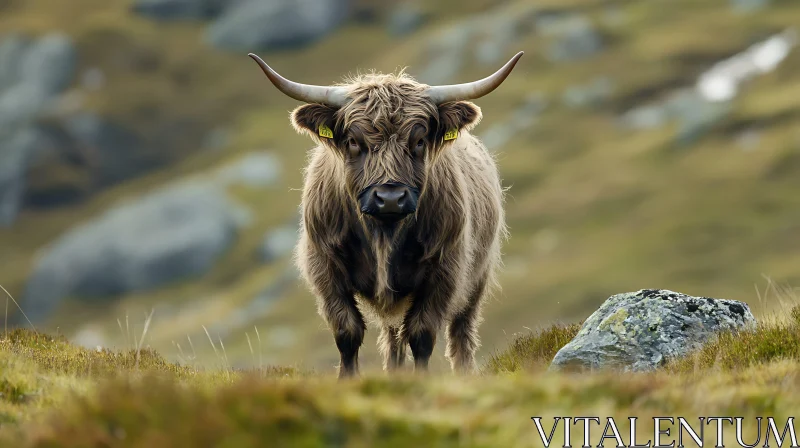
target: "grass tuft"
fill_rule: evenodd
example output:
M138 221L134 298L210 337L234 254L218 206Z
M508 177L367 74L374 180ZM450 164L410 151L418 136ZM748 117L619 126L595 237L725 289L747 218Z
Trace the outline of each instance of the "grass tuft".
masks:
M507 373L546 367L550 363L557 352L575 336L583 323L575 323L567 325L554 325L541 331L518 337L507 350L492 356L484 369L484 372L494 374L506 372Z
M168 362L160 354L149 348L130 349L125 351L117 352L103 348L93 350L72 345L62 336L56 337L23 329L16 329L9 332L5 338L0 340L0 351L28 359L45 371L83 376L102 376L113 375L123 372L139 370L167 372L183 378L195 374L192 369Z
M681 359L674 360L668 364L667 369L678 372L686 372L707 369L738 370L785 360L800 361L800 323L797 318L800 314L800 307L794 306L791 311L792 319L786 322L762 323L758 324L754 330L722 333L691 355Z
M2 378L0 381L0 399L4 400L10 403L17 404L24 403L29 398L27 384L21 384L13 383L7 378Z

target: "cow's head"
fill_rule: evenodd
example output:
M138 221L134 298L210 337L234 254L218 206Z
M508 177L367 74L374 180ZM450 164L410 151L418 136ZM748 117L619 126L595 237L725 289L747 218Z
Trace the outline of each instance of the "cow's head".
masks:
M383 225L391 225L414 213L427 184L427 168L438 155L455 141L462 130L469 130L481 120L481 109L469 101L490 93L505 80L523 53L519 52L497 72L486 78L470 83L442 86L427 86L402 73L395 75L368 74L357 77L342 85L320 86L300 84L283 78L256 55L250 54L273 84L288 97L308 103L297 108L291 113L291 121L297 131L307 133L335 153L344 166L345 184L357 210L367 219Z

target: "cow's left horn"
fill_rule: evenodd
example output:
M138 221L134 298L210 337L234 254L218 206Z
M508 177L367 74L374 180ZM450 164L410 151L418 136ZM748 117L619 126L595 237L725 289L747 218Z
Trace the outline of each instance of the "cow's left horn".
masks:
M430 87L427 92L428 97L436 104L454 101L475 99L487 95L497 88L508 76L524 52L520 51L495 73L483 79L468 83L454 85L436 86Z
M296 100L308 103L320 103L332 106L339 107L343 106L346 102L347 97L344 88L340 87L321 86L302 84L294 82L283 77L269 66L258 56L252 53L247 54L257 62L265 74L276 87L282 92L288 96Z

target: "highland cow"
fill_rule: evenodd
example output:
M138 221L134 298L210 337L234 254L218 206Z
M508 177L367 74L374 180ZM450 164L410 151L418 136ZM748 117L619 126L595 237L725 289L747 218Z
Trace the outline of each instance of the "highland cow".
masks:
M493 75L471 83L434 87L419 83L406 74L365 74L331 87L300 84L283 78L256 55L250 54L273 84L287 96L306 103L290 113L293 127L316 140L305 171L301 208L301 229L294 257L302 275L317 299L318 311L332 331L341 358L339 378L358 374L358 352L365 334L367 317L380 328L379 344L386 371L402 367L409 346L416 370L427 370L438 330L446 324L446 356L455 372L474 371L482 304L496 285L495 274L501 263L501 245L506 235L503 206L504 194L494 159L481 142L469 132L482 118L480 107L468 101L491 93L505 80L523 53L519 53Z

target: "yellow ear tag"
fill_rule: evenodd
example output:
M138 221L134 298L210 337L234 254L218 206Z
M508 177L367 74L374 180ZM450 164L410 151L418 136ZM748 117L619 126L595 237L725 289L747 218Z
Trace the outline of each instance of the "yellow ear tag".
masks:
M444 134L444 139L445 141L452 140L456 139L458 136L458 130L456 129L451 129Z
M331 129L325 125L324 124L319 126L319 134L321 137L328 138L333 138L333 133Z

